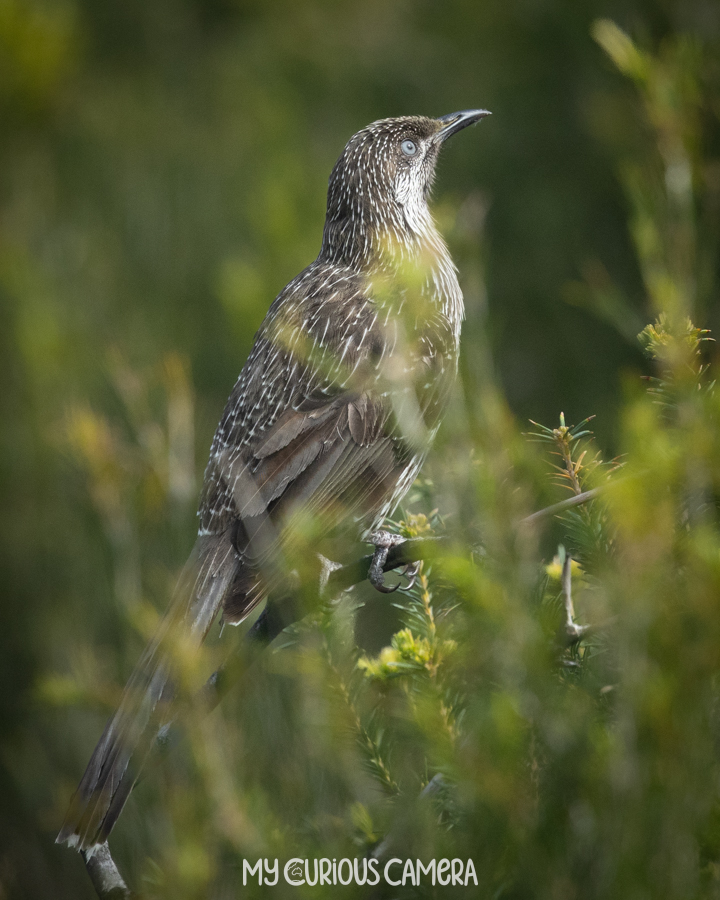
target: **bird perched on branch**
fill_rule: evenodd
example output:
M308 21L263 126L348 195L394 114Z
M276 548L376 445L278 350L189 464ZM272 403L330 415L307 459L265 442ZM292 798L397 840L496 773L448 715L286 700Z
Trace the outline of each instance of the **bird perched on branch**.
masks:
M76 792L58 839L87 852L106 841L161 727L169 720L174 668L168 635L180 627L198 646L219 614L225 622L238 624L272 593L273 581L284 576L276 561L286 543L309 522L320 536L347 522L366 537L394 508L413 483L440 419L457 367L463 301L453 261L426 205L440 149L446 139L489 113L471 109L438 118L404 117L376 121L349 139L330 176L326 218L321 250L316 260L290 283L272 304L228 402L213 441L202 492L198 540L178 586L171 609L131 677L120 706L103 733ZM373 582L382 589L382 577L375 565ZM377 554L387 553L387 541L379 540Z

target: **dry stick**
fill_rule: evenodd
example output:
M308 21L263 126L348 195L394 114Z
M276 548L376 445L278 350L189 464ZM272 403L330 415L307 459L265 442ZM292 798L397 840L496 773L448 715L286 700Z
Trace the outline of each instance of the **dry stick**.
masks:
M584 626L576 624L574 620L574 607L572 599L572 557L566 551L562 569L561 582L561 586L565 607L566 616L565 627L565 635L568 643L573 643L580 640L592 627L588 625Z
M213 674L203 689L203 698L209 711L217 705L230 688L257 657L259 651L272 642L295 618L294 605L288 596L277 602L267 606L246 635L241 654L234 654L231 660ZM92 856L82 853L89 875L100 900L129 900L132 896L116 866L106 842ZM384 573L420 560L427 560L436 557L445 540L441 537L409 539L390 550L382 568ZM328 575L326 591L338 593L366 580L374 556L368 555L359 560L335 569ZM599 494L601 488L595 488L540 510L521 520L520 524L526 525L592 500ZM570 584L570 557L567 555L563 569L563 589L567 613L566 632L569 640L578 640L588 627L574 624Z
M91 854L85 851L81 853L91 880L100 900L130 900L132 895L113 861L108 844L104 842Z
M585 503L597 497L603 487L596 487L594 489L580 493L536 512L526 517L519 522L523 525L530 524L547 517Z

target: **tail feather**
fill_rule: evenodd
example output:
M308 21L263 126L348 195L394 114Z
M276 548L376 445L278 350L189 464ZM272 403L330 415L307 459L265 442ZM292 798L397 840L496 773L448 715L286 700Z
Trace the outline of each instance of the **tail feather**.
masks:
M106 841L155 742L159 729L169 721L173 690L172 646L178 635L190 633L197 647L201 644L242 567L242 563L227 535L201 536L182 575L170 609L130 678L117 711L107 724L71 802L70 807L57 839L81 850L89 851Z

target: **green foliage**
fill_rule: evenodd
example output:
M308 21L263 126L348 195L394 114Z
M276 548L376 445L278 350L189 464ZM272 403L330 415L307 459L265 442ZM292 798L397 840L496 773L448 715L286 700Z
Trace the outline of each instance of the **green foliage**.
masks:
M212 427L270 299L318 250L327 171L351 131L382 115L484 104L495 113L490 127L445 159L435 207L464 279L468 308L459 388L426 466L393 527L407 537L442 534L445 548L408 589L382 598L363 588L321 604L309 574L313 535L300 535L292 559L307 612L211 715L198 703L185 712L179 745L161 754L135 791L111 840L119 867L142 898L368 896L368 888L242 886L243 859L355 858L390 847L397 858L474 860L479 887L404 887L378 896L478 896L492 898L716 897L720 892L720 612L720 398L716 389L718 313L718 26L707 3L631 4L617 23L605 4L286 4L175 1L168 5L0 2L0 376L3 607L0 718L0 896L92 897L80 859L52 843L72 790L192 544L196 487ZM241 638L228 628L194 658L177 648L189 682L217 666ZM531 512L590 493L592 498L528 522ZM340 544L349 560L366 551Z

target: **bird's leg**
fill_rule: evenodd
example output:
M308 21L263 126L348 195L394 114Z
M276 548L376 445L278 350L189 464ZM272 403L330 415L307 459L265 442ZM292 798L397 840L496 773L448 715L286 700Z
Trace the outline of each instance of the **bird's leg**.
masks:
M383 593L391 593L398 589L399 583L390 589L384 585L384 567L390 550L407 539L399 535L380 530L372 533L369 537L369 542L373 544L375 549L368 573L368 579L375 589Z

